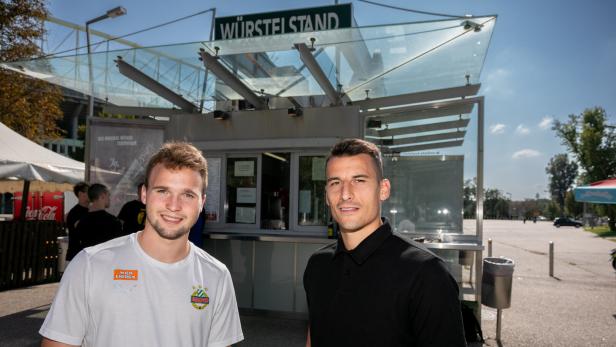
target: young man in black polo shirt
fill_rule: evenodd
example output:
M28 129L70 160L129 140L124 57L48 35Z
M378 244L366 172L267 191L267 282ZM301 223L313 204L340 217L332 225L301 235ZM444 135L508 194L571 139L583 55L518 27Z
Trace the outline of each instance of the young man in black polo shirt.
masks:
M458 287L442 260L420 245L393 233L389 223L381 218L381 202L387 199L390 193L390 182L383 177L381 154L374 144L359 139L349 139L336 144L332 149L326 165L326 200L340 231L338 242L322 249L311 256L304 274L304 284L308 302L310 325L307 345L316 347L327 346L466 346L461 317Z

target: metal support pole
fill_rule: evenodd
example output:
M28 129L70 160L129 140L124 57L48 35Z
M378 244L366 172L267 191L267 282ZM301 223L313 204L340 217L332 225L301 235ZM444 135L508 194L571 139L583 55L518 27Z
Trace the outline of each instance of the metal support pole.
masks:
M496 335L496 340L499 341L500 341L501 337L501 323L502 309L497 309L497 316Z
M488 257L492 257L492 240L490 237L488 240Z
M85 168L84 181L89 183L90 175L90 141L91 143L90 134L90 121L94 114L94 88L92 63L91 50L89 22L86 25L86 35L87 47L88 63L89 89L88 112L86 118L86 132L85 137L84 160Z
M549 275L550 277L554 277L554 245L553 241L550 241L549 244Z

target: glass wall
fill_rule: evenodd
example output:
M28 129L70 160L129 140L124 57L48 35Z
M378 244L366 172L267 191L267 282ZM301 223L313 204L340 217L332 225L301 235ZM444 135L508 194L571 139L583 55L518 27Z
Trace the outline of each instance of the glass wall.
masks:
M298 206L298 225L303 226L326 226L328 217L328 209L325 202L325 156L299 156L299 183Z
M449 233L462 233L463 193L463 175L464 161L462 156L440 156L394 157L384 158L384 174L391 182L392 189L390 198L383 203L383 215L388 217L395 230L404 233L415 233L438 237L434 234Z

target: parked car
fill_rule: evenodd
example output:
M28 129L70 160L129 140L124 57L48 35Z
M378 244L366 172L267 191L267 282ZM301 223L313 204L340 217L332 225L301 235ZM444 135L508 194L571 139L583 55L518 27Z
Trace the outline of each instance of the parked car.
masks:
M579 221L565 217L560 217L562 218L556 218L554 221L553 225L558 228L558 227L563 226L573 226L577 228L583 226L583 223Z

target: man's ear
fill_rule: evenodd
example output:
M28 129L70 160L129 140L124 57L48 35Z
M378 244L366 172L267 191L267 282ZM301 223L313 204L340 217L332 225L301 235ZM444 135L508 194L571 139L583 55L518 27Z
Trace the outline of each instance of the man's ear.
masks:
M140 199L143 204L146 204L147 190L146 186L144 184L140 190Z
M381 180L380 185L380 190L379 195L380 201L384 201L388 199L390 195L391 188L391 184L389 180L385 178Z
M203 196L202 201L203 199L202 203L201 210L203 210L205 206L206 202L206 195L204 192Z

